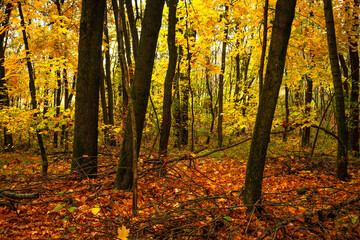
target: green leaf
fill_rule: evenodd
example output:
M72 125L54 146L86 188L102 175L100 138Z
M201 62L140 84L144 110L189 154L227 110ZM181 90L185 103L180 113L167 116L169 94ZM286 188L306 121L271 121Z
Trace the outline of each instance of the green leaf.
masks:
M232 218L228 216L225 216L222 218L228 221L232 221L233 219Z
M60 204L55 207L55 211L57 211L63 208L64 206L65 208L65 204Z
M58 195L63 196L65 193L65 191L62 191L58 193L60 194Z
M76 227L69 227L68 231L69 230L71 232L75 231L76 229Z
M69 212L75 212L73 211L77 208L73 206L68 209Z

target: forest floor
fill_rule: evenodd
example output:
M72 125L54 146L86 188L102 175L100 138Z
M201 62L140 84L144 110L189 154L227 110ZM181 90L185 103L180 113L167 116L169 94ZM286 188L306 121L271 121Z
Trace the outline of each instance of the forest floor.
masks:
M246 160L234 157L205 157L189 162L189 157L167 160L167 176L160 178L150 162L152 157L148 158L142 155L139 164L138 203L138 215L132 216L132 193L114 190L114 182L117 160L116 152L108 150L99 156L99 177L95 179L78 180L69 174L70 162L70 155L50 155L49 177L45 179L41 177L41 158L28 152L2 153L0 157L0 239L360 239L360 160L352 160L349 165L350 180L346 182L339 181L334 175L334 156L325 155L309 158L304 154L289 154L284 157L268 157L263 182L262 213L247 212L242 200L241 194L245 179ZM24 198L14 199L9 192L24 194ZM26 195L34 198L25 199Z

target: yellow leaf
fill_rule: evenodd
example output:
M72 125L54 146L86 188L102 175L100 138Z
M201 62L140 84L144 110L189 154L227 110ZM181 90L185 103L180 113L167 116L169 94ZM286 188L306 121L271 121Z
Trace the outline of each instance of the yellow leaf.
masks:
M117 239L123 240L127 240L127 238L129 235L130 230L128 228L127 230L125 226L123 226L120 228L119 226L118 230L118 234Z
M90 209L93 214L95 215L102 209L99 207L94 207L96 208L92 208Z

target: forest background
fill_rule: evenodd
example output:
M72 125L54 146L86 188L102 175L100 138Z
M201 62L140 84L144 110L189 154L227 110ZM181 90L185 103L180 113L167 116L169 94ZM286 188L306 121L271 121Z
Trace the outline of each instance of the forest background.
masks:
M9 211L18 216L31 205L22 203L29 199L55 195L53 202L41 205L47 215L50 207L62 222L57 229L36 230L35 236L72 236L75 230L94 236L126 238L128 227L136 238L168 236L180 221L192 221L189 228L180 228L180 236L233 237L265 237L278 231L275 226L285 229L281 234L286 235L286 227L307 237L324 234L319 230L313 232L298 219L283 219L288 212L304 219L312 218L321 211L339 210L351 203L353 208L357 208L359 183L353 180L358 173L359 137L359 66L358 45L359 3L355 0L331 1L297 1L292 23L285 64L279 94L275 91L270 93L279 97L271 124L271 139L267 155L270 168L252 172L260 178L260 188L243 188L245 177L244 159L248 158L252 133L255 127L260 94L266 81L265 71L271 64L268 60L268 53L275 22L276 5L287 5L282 1L237 0L187 1L116 1L1 1L0 62L0 121L3 132L1 165L2 173L1 196L5 198L3 214ZM312 191L318 195L318 185L301 184L301 176L314 183L314 171L319 175L325 195L331 189L331 200L302 208L300 203L283 211L271 209L264 199L260 202L262 180L278 182L277 175L295 175L300 180L288 189L275 184L270 189L277 187L283 191L295 191L302 201L311 201L301 196ZM332 236L341 236L342 230L351 237L358 236L359 214L347 209L346 214L325 224L328 231L333 231ZM325 21L324 2L330 3L335 25L337 47L335 56L341 75L341 97L337 91L329 39L329 27ZM212 182L204 193L196 193L195 186L208 178L208 174L215 174L217 180L226 185L227 196L217 197L216 183ZM109 228L102 221L110 217L104 213L107 205L129 218L113 222L109 233L98 229ZM100 183L105 187L95 190L100 196L96 203L89 201L95 199L82 192L72 195L78 186L88 186L88 194ZM217 211L191 215L178 209L197 203L201 212L210 205ZM86 22L93 27L82 37L100 35L100 41L92 40L82 46L81 39L82 23ZM2 234L21 234L14 224L14 218L3 222ZM85 232L84 217L100 219L101 227ZM345 135L339 129L339 98L344 103ZM164 205L174 207L180 211L168 216L169 225L162 222ZM164 197L170 187L179 196L167 205ZM190 179L179 182L167 179L167 175L172 176L177 173ZM125 210L121 206L117 190L130 190L121 200ZM248 226L241 231L233 226L240 222ZM90 13L93 23L85 18L84 8ZM270 221L264 211L275 213ZM224 213L223 206L232 206L230 212ZM45 193L55 186L59 187L57 192ZM81 203L87 213L80 217ZM147 227L136 228L136 220ZM88 81L86 72L97 79ZM44 218L41 213L28 219ZM292 201L289 195L279 202ZM149 41L141 41L149 31ZM145 198L153 190L156 197ZM33 186L24 184L29 179L33 182ZM73 187L66 187L64 182L71 182ZM19 191L31 195L17 195ZM76 103L81 97L84 104ZM272 172L278 167L282 172ZM27 229L35 229L27 223ZM145 18L148 7L149 19ZM273 195L269 202L279 195ZM144 207L146 201L151 206Z

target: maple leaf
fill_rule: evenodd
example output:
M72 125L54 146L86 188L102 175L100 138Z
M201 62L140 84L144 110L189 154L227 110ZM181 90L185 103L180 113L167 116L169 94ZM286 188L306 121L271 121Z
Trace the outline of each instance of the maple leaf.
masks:
M128 229L124 226L123 226L120 228L119 226L118 230L118 234L117 239L123 240L127 240L127 238L129 235L130 229Z

